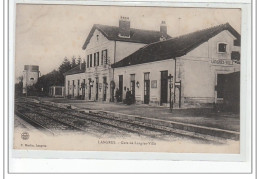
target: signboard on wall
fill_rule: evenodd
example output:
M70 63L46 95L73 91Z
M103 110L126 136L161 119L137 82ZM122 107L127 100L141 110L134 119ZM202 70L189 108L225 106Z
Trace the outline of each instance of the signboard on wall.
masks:
M152 80L151 83L151 88L157 88L157 80Z
M211 60L212 65L213 64L224 65L233 65L233 61L232 60L220 59L215 59Z

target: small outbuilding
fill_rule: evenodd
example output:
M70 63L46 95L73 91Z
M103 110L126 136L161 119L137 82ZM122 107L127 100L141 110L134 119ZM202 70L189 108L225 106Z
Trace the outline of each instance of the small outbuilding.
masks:
M51 86L49 90L49 96L54 97L64 97L64 86Z

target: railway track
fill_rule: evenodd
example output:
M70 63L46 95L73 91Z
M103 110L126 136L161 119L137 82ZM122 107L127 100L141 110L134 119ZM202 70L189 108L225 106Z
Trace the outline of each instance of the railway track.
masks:
M84 131L87 131L87 129L90 125L105 129L114 130L118 132L127 131L127 132L149 137L156 138L163 138L168 135L168 136L173 135L181 137L193 138L205 141L209 141L217 143L225 143L222 139L215 137L205 135L197 134L198 133L184 131L161 125L157 125L149 123L142 121L127 119L123 119L117 118L113 116L108 116L101 113L97 113L93 112L89 113L81 113L77 111L70 109L65 109L54 106L47 104L38 103L25 101L23 104L23 107L31 109L40 109L36 111L39 114L48 117L51 113L53 119L55 119ZM62 119L62 121L59 120Z
M41 115L37 115L37 113L31 111L26 109L27 110L21 110L21 109L15 111L16 115L18 116L30 124L38 129L42 129L52 134L53 135L58 135L58 131L70 130L69 131L75 130L73 127L68 125L51 119L45 116Z
M131 133L153 137L160 135L161 133L153 131L150 131L146 129L142 129L142 130L136 126L132 125L132 126L125 124L124 123L109 119L87 114L85 115L80 113L73 110L69 110L61 109L56 107L43 105L41 104L23 104L23 106L19 105L18 106L23 108L27 108L27 110L29 110L33 109L37 111L36 113L44 116L50 115L52 119L60 120L63 122L68 124L82 129L83 130L88 131L88 127L91 125L92 128L93 126L97 127L99 131L100 129L110 131L114 131L119 134L126 131L130 133Z

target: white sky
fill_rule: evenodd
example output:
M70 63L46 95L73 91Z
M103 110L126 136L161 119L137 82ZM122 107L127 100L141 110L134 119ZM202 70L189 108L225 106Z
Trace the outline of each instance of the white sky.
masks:
M168 8L134 7L97 6L67 5L29 5L21 4L16 6L16 23L15 64L16 78L22 75L24 65L39 65L41 74L45 74L57 68L62 62L66 55L70 60L73 55L76 57L80 56L86 58L82 47L93 24L101 24L118 26L118 21L120 16L126 16L130 18L132 28L155 30L159 30L160 24L162 20L166 21L168 33L172 37L228 22L240 33L241 31L241 11L238 9L217 9L195 8ZM181 18L180 23L177 18Z

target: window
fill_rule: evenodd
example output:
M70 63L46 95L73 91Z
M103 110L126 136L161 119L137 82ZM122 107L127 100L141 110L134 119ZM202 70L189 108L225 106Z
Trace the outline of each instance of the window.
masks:
M218 46L218 51L219 53L223 53L227 52L227 44L223 43L219 43Z
M135 74L131 74L130 77L130 81L135 81Z
M99 39L99 35L96 35L97 42Z
M94 68L96 65L96 53L94 53Z
M89 68L89 55L87 55L87 68Z
M99 65L99 52L96 52L97 65L98 67Z
M104 56L103 54L104 52L102 50L101 57L101 65L103 65L103 62L104 58L103 60Z
M92 54L90 54L90 67L92 67Z
M151 73L147 72L149 73L144 73L144 80L149 80L149 74Z
M102 64L105 63L103 64L108 64L107 54L107 50L108 49L102 51L102 59L101 64Z
M30 78L31 81L35 80L33 79L35 78Z

